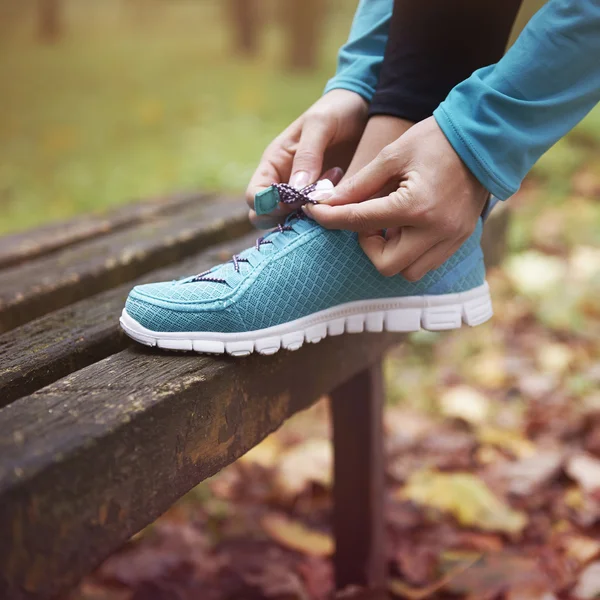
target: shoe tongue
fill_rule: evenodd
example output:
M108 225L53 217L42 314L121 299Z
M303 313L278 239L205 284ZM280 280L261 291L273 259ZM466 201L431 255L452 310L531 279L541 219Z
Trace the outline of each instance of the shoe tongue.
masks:
M264 236L265 242L258 247L254 246L248 248L237 255L239 271L235 269L235 265L232 260L214 267L207 273L208 277L223 279L231 285L236 285L245 275L248 269L257 266L268 254L285 246L298 235L319 226L316 222L308 218L302 213L298 211L290 214L286 219L284 226L293 228L280 231L276 229L271 231ZM192 281L194 276L180 281L183 283ZM238 259L247 259L241 261Z

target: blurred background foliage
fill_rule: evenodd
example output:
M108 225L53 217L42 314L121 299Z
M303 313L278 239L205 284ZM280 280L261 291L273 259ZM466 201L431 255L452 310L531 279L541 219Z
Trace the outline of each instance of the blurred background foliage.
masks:
M356 3L339 0L107 0L98 3L93 0L0 0L0 202L0 234L22 229L82 212L101 210L125 202L176 189L198 188L242 192L266 144L318 97L328 77L334 72L337 49L346 37ZM571 191L571 177L594 155L591 169L599 170L600 111L596 110L571 136L557 145L540 163L536 169L554 203ZM526 2L517 29L542 2ZM526 234L520 231L518 245L526 243Z
M40 0L36 3L17 0L0 0L0 115L0 233L17 230L86 211L99 210L137 198L175 189L194 188L243 191L266 144L318 97L335 67L336 51L347 35L354 8L353 2L310 0L304 2L269 0Z

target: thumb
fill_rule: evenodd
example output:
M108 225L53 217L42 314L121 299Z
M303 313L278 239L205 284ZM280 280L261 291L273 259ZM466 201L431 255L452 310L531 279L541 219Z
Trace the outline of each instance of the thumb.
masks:
M388 189L390 183L397 184L404 176L406 163L398 140L392 144L383 148L377 156L354 175L341 183L328 198L322 197L314 198L330 205L340 205L361 202L377 196L383 196L393 188Z
M322 171L324 155L332 136L330 131L320 123L308 125L303 129L298 146L293 161L290 184L297 188L302 188L318 179Z

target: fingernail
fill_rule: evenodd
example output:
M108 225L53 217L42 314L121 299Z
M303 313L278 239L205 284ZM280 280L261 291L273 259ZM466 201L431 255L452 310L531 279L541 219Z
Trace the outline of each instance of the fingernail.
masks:
M318 202L323 201L330 199L333 195L333 191L317 191L310 193L308 196L310 199Z
M309 173L305 171L299 171L293 175L290 181L290 185L298 189L300 189L308 185L310 181Z

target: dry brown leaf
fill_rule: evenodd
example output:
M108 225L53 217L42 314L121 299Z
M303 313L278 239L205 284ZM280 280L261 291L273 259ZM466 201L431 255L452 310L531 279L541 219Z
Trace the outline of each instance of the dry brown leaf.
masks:
M505 269L511 281L518 292L526 296L540 297L560 285L564 280L566 273L566 264L562 259L537 252L532 250L513 255L505 262Z
M496 350L492 350L480 354L471 361L466 361L466 365L467 375L471 381L486 388L495 390L503 388L506 384L507 380L507 375L505 361L505 354Z
M504 532L510 534L519 534L527 523L527 515L513 509L493 494L483 481L473 474L465 472L447 473L432 471L419 471L410 476L404 488L399 491L399 497L451 514L461 525L477 527L484 530Z
M534 559L514 555L507 552L493 553L485 556L470 568L460 573L447 584L447 590L460 596L474 599L485 598L497 598L501 592L506 594L512 590L518 591L524 588L544 590L550 590L550 582Z
M440 407L441 411L444 416L463 420L473 425L480 425L486 421L489 416L490 410L490 404L488 398L470 386L460 385L447 390L440 396Z
M387 436L386 440L389 450L394 451L405 450L417 443L435 426L435 422L431 418L424 414L415 411L397 407L386 407L384 415L384 422Z
M332 448L330 440L317 438L319 439L309 439L294 446L281 455L279 462L276 468L274 485L278 494L286 498L292 498L302 493L310 485L314 483L330 488L332 480L332 467L333 461Z
M575 357L574 351L564 344L552 343L548 343L540 346L537 353L537 361L542 371L552 374L556 376L560 376L566 372L574 361Z
M581 574L577 585L573 591L573 596L579 600L591 600L600 596L600 560L589 565Z
M505 600L555 600L558 598L548 589L548 585L544 584L536 585L529 585L526 583L508 591L505 596Z
M481 427L477 432L478 441L482 444L487 444L509 452L514 456L518 458L525 458L533 455L536 451L536 446L521 433L521 432L489 426Z
M499 463L490 468L489 473L492 479L503 483L508 491L517 495L526 496L538 490L559 474L563 461L563 453L546 451L537 453L519 461Z
M238 459L238 462L245 464L257 465L266 469L273 468L278 462L282 449L281 445L277 438L273 435L270 435L259 444Z
M410 600L422 600L431 596L446 585L455 577L473 565L481 556L479 553L461 561L450 569L441 579L425 587L416 587L410 586L402 581L394 578L391 579L388 586L389 591L395 595Z
M567 555L581 564L585 564L600 554L600 541L592 538L580 535L573 535L565 538L564 545Z
M304 554L315 556L329 556L333 554L334 548L334 541L330 535L307 527L299 521L293 520L281 514L275 513L270 513L261 518L261 524L266 533L272 538L282 545L288 548Z
M566 465L566 473L581 486L584 491L594 491L600 488L600 460L586 453L581 453L573 456L569 459Z

